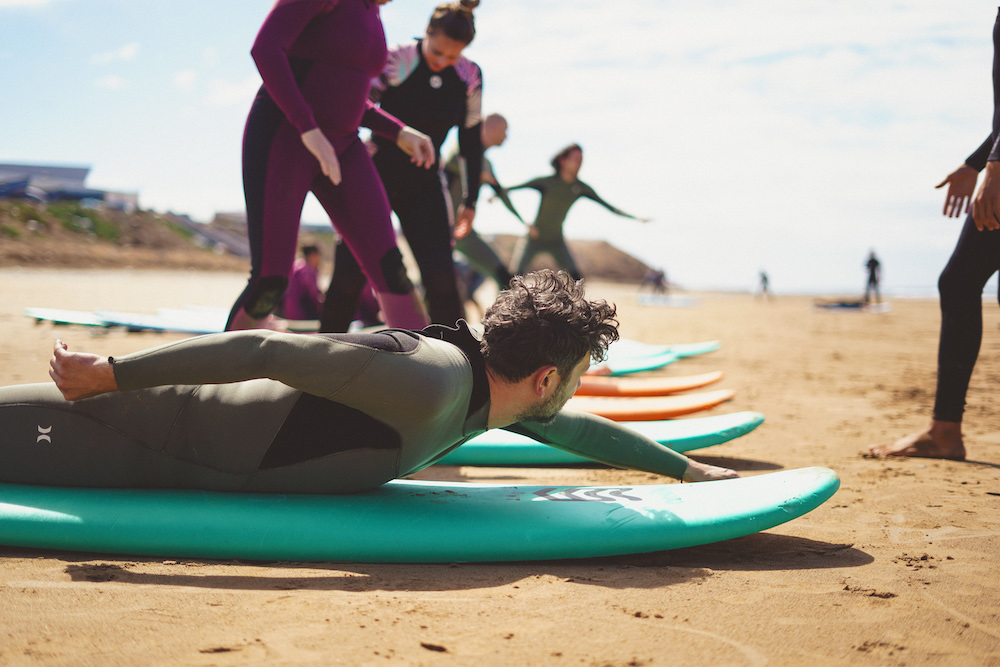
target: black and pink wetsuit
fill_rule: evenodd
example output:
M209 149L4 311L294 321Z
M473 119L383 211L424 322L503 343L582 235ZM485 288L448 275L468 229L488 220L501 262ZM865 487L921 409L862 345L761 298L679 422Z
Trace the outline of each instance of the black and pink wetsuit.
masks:
M278 0L263 24L251 51L264 82L247 119L243 148L243 173L252 266L249 283L233 307L229 325L241 308L255 320L267 316L282 299L295 256L301 212L307 193L312 190L376 291L386 318L391 325L417 329L427 323L414 300L391 225L390 211L383 186L356 129L361 125L393 142L404 124L367 100L371 79L382 71L387 51L377 4L371 0ZM319 127L337 152L343 180L335 187L300 139L303 133Z
M465 205L474 209L478 196L483 155L481 128L482 75L478 65L465 57L439 72L432 71L422 56L423 39L390 47L386 66L372 86L371 97L386 111L430 137L436 149L436 164L433 170L420 169L391 141L377 135L373 139L376 149L374 162L420 271L431 322L449 324L465 316L457 285L452 255L451 207L444 178L440 150L450 130L457 126L460 153L467 161L469 176ZM358 299L365 282L351 253L341 243L336 250L334 273L324 304L320 330L329 332L346 331L356 311Z

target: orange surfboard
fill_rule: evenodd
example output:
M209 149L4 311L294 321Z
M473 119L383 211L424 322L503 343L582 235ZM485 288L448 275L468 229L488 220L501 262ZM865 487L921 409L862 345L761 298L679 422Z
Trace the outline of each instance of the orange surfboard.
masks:
M721 370L708 373L679 377L656 377L642 378L584 375L581 379L582 383L574 396L638 397L643 396L661 396L698 388L721 380L724 374Z
M616 421L652 421L672 418L708 409L718 405L733 398L734 394L733 390L717 390L692 394L642 397L575 396L568 401L564 408L592 413Z

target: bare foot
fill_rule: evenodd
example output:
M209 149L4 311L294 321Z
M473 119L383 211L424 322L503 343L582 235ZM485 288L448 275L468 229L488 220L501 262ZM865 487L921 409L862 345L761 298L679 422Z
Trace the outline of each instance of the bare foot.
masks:
M936 458L954 460L965 460L966 453L962 436L960 422L946 422L934 420L929 428L906 436L890 444L876 445L869 448L870 453L877 457L907 457Z
M687 467L682 477L682 481L687 482L713 481L717 480L738 478L740 476L734 470L702 463L689 459Z

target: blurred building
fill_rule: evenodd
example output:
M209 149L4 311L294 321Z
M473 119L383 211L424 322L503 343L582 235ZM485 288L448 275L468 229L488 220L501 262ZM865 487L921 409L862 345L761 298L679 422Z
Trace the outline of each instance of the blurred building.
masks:
M115 192L90 188L86 186L85 182L90 170L89 166L78 167L16 164L0 164L0 197L33 199L37 201L58 201L62 200L81 201L87 200L101 202L107 207L130 212L138 208L138 193Z

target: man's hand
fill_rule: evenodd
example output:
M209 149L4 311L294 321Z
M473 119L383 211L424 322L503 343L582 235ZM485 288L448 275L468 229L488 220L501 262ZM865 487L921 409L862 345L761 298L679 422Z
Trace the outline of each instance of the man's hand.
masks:
M434 146L429 137L423 133L409 126L405 126L400 131L396 139L397 146L411 157L411 162L415 165L429 169L434 165L436 158Z
M947 217L959 217L968 213L978 177L978 171L964 164L948 175L941 183L934 187L939 188L948 185L945 203L943 209L943 214Z
M339 185L342 180L340 165L333 146L318 127L301 134L301 139L306 148L315 156L320 165L323 172L331 181L335 185Z
M115 379L112 365L107 358L88 353L70 352L66 344L57 339L55 343L48 373L66 400L73 401L115 391L119 388Z
M974 221L979 231L1000 229L1000 162L987 162L984 179L973 200L972 208Z
M682 477L682 481L689 482L711 481L738 478L739 474L730 469L710 465L702 463L689 459L688 465Z
M472 229L475 216L476 208L467 207L463 204L458 208L454 230L454 235L455 239L461 239L466 237Z

